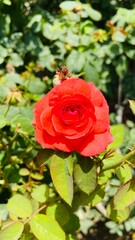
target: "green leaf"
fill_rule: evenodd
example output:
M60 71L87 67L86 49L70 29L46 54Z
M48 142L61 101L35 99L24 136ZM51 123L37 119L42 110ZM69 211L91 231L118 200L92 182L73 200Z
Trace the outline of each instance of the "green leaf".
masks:
M46 214L51 217L55 219L60 225L61 226L65 225L69 219L70 217L68 209L66 205L62 203L56 203L49 205L46 210Z
M53 219L48 216L41 214L37 214L39 215L35 215L30 222L31 231L32 231L35 236L36 236L38 240L66 240L65 234L64 232L60 227L58 223Z
M113 156L103 160L102 163L102 170L105 171L110 169L114 169L122 164L123 160L122 159L122 155L116 152L114 152Z
M52 41L55 40L59 39L62 35L62 27L61 29L60 24L56 24L52 25L49 23L45 23L44 25L43 23L42 32L43 36Z
M22 66L24 63L22 57L18 54L16 53L12 53L9 60L9 63L16 67Z
M112 39L117 42L124 42L126 39L126 35L121 32L121 31L118 30L114 32L112 36Z
M0 32L0 36L4 37L2 36L6 37L6 34L7 36L10 32L10 27L11 19L9 15L10 14L0 14L0 27L1 31Z
M101 171L98 175L98 182L101 186L102 185L107 183L110 178L111 180L112 175L112 171L108 170L104 171ZM107 160L109 160L108 158Z
M7 220L8 216L8 210L6 206L6 204L0 204L0 220L4 220L3 221Z
M101 20L102 16L100 12L94 9L88 4L83 4L83 7L86 12L90 18L94 20L94 21L98 21Z
M116 174L122 183L124 183L131 179L132 177L131 169L128 164L124 164L124 165L117 168L116 170Z
M128 45L124 47L126 48L124 49L126 54L129 58L134 60L135 58L135 50L134 46L129 45L128 47Z
M43 203L44 201L45 203L48 198L49 194L49 189L47 185L45 184L41 184L40 186L36 186L32 192L31 194L32 198L39 202Z
M130 107L134 115L135 115L135 100L128 100L130 105Z
M63 227L64 231L69 234L70 232L70 234L74 233L78 230L80 226L79 219L75 214L72 214L69 219L69 220Z
M10 0L3 0L3 3L10 6L12 4Z
M54 154L51 159L50 168L51 176L55 187L57 191L64 200L65 200L70 206L73 198L73 179L72 175L73 169L73 161L72 156L64 153L56 153L58 154Z
M36 94L40 94L44 93L44 92L46 88L45 83L43 82L38 78L33 78L35 79L31 79L29 83L28 90L30 92Z
M80 51L73 50L69 55L66 60L66 64L68 68L69 68L71 72L80 72L82 69L85 63L85 56L83 52L78 52Z
M115 68L117 73L120 78L120 79L124 79L123 78L127 71L128 67L128 62L126 57L125 56L121 56L120 59L116 60L115 63Z
M0 129L6 126L7 122L6 118L4 116L0 116Z
M48 149L43 149L39 150L39 152L37 154L36 159L37 157L37 162L38 166L40 166L46 162L47 161L49 161L54 153L54 150Z
M111 148L115 148L113 149L120 147L122 144L124 140L124 125L120 124L118 125L113 125L111 128L111 132L113 136L113 140L115 140L109 145L109 149Z
M5 58L5 56L6 58L8 54L7 49L0 45L0 64L4 62Z
M77 163L74 168L74 175L75 181L78 187L84 192L88 194L89 194L96 188L97 178L96 167L94 163L90 158L86 157L79 157L79 159Z
M84 73L85 71L84 75L84 79L89 82L94 82L96 86L97 84L98 86L99 80L99 75L96 69L97 68L95 68L87 62L86 61L84 68Z
M22 222L17 222L7 227L0 232L0 239L3 240L7 240L11 239L14 240L18 240L20 237L23 231L24 226Z
M20 124L23 131L25 131L31 135L33 135L34 131L34 129L32 125L32 121L28 118L21 115L17 115L13 120L12 123L13 121L12 125L13 129L15 127L16 128L16 125L19 123ZM15 125L15 126L13 125L14 123Z
M79 8L77 7L82 8L82 4L80 2L68 1L64 1L60 4L60 8L63 10L70 11L74 9L75 8Z
M133 178L121 186L119 188L117 192L114 197L114 206L116 210L126 210L124 209L128 207L135 202L135 177Z
M14 84L22 84L23 83L23 79L20 77L22 76L17 73L13 72L10 73L8 73L5 75L6 79L6 84L11 87L13 86L17 86ZM15 85L12 85L13 84Z
M32 27L36 22L36 24L41 22L42 18L42 15L40 14L35 14L34 17L33 15L27 25L28 28L32 28Z
M116 42L112 42L114 41L110 42L110 43L105 49L107 55L112 59L116 59L116 55L117 56L122 54L123 53L123 49L120 43ZM124 57L124 56L125 55L121 56ZM120 58L117 59L118 61L119 59ZM116 65L117 67L117 64Z
M73 33L70 28L67 33L67 35L65 41L70 45L74 47L78 47L80 44L80 36L78 36L78 34ZM80 57L79 61L80 60L81 62L81 56L79 52L74 50L71 52L76 52L76 55L78 52L78 57ZM83 55L82 56L83 58Z
M116 222L122 222L126 220L129 216L130 212L130 209L128 208L124 209L124 211L122 210L116 210L113 202L113 198L109 204L106 209L107 215L107 217Z
M32 206L30 200L23 196L19 194L17 194L15 195L8 200L7 207L10 213L11 213L18 217L22 218L26 218L31 216L32 212Z
M127 163L131 165L133 167L135 167L135 150L133 147L133 150L126 154L122 159L122 161Z
M26 168L20 168L19 173L20 176L28 176L30 173L30 171Z
M100 202L102 201L105 195L105 186L103 185L97 185L96 189L91 193L88 195L85 193L80 191L76 193L75 193L72 205L73 207L73 209L77 210L80 205L86 205L95 206Z
M30 175L33 179L38 180L42 180L44 178L43 174L41 174L38 172L34 172L30 173Z

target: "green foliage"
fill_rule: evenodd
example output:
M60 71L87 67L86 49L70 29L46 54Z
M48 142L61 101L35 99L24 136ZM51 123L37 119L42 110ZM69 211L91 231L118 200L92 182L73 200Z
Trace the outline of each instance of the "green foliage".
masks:
M74 175L75 181L77 185L81 190L89 195L94 189L95 191L97 179L96 172L96 167L92 161L90 161L90 158L82 157L80 157L77 163L74 168Z
M64 199L70 206L72 201L73 195L73 160L71 155L63 154L65 153L62 153L58 154L54 154L51 159L50 168L51 176L55 187L58 192L63 199Z
M121 6L121 1L92 1L91 5L88 1L55 1L48 3L48 1L26 0L20 1L0 0L0 7L0 85L0 224L1 228L0 239L6 240L11 239L18 240L29 239L34 240L38 239L59 240L70 240L77 239L76 234L80 228L85 235L98 219L105 221L111 233L117 233L120 237L123 231L134 231L134 209L135 195L134 182L135 152L134 144L135 140L135 127L132 114L128 120L127 102L126 98L133 99L135 90L134 71L135 46L134 35L135 13L134 4L126 5L126 0ZM105 93L110 107L110 111L114 117L111 129L114 141L103 154L89 158L85 158L76 154L68 154L41 148L35 141L34 137L33 116L33 105L46 93L53 87L53 77L56 69L66 64L73 73L93 82ZM124 122L117 122L119 112L112 112L117 107L124 105ZM129 100L130 107L134 114L134 100ZM104 213L98 209L100 203L104 209ZM83 212L84 219L78 214Z
M39 214L34 217L33 218L30 222L30 226L32 231L37 238L37 239L42 240L44 240L45 235L46 237L47 240L53 239L56 240L66 240L64 232L60 227L56 221L48 216L46 216L42 214Z
M10 213L20 218L25 218L29 217L32 213L32 206L30 200L19 194L14 195L12 198L10 198L7 204L7 206L9 213Z
M1 239L6 240L10 239L11 238L13 240L18 240L20 237L23 231L23 223L19 222L15 222L17 223L12 223L14 224L10 225L1 231L0 234Z

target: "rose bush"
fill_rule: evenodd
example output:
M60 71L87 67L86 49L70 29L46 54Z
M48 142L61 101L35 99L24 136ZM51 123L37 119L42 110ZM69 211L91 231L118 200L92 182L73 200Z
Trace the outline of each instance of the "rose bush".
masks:
M72 77L62 82L61 84L57 85L49 92L39 101L35 104L34 115L34 119L33 124L35 128L35 138L43 147L53 149L58 149L65 152L71 152L75 151L85 156L92 156L98 154L102 152L107 148L108 144L112 142L112 135L110 134L109 117L109 108L107 103L103 95L95 86L92 82L88 83L82 79Z

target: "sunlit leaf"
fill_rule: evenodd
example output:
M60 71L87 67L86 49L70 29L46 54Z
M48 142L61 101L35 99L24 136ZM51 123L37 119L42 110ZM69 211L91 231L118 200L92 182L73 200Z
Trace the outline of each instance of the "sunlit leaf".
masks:
M0 219L2 220L6 220L8 216L8 210L6 206L6 204L0 204Z
M43 203L44 202L48 199L49 193L49 189L47 185L46 184L42 184L40 185L35 187L31 194L32 198L39 202Z
M7 122L6 118L4 116L0 116L0 129L6 126Z
M66 240L65 234L63 230L61 229L59 225L55 220L48 216L41 214L37 214L39 215L35 215L30 222L30 225L32 233L36 236L38 240Z
M64 1L60 4L60 8L67 11L72 10L75 8L79 8L77 7L81 8L82 6L83 5L79 2L69 1Z
M82 69L85 63L85 57L84 53L81 53L75 50L73 50L69 55L66 60L66 64L68 68L69 68L71 72L80 72Z
M101 20L102 16L100 12L94 9L88 4L84 4L83 7L86 12L87 13L89 17L95 21L97 21Z
M133 113L134 115L135 113L135 100L129 100L130 107Z
M109 145L109 149L111 148L115 148L113 149L120 147L122 145L124 138L124 126L121 124L117 125L113 125L111 128L111 132L113 136L113 142Z
M121 186L119 188L114 197L114 208L118 210L126 210L124 209L128 207L135 202L135 177L133 178Z
M122 155L116 152L115 151L112 155L112 157L107 158L102 161L102 170L105 171L110 169L114 169L122 164L122 157L123 159Z
M10 213L14 214L16 216L21 218L25 218L29 217L32 213L32 206L30 200L20 194L17 194L15 195L8 200L7 207Z
M57 191L64 200L65 200L70 206L73 198L73 179L72 175L73 169L73 160L71 155L68 155L64 153L57 153L59 154L54 154L51 159L50 168L51 176L55 187Z
M11 239L14 240L18 240L20 237L23 231L24 226L22 222L17 222L15 223L11 225L10 225L4 229L0 232L0 239L3 240L7 240Z
M116 222L122 222L126 220L129 216L130 212L130 209L129 208L125 208L123 212L123 210L119 210L115 209L115 207L112 199L111 201L107 207L106 209L107 213L107 217Z
M122 183L124 183L131 179L132 177L131 169L128 164L124 164L124 165L117 168L116 170L116 174Z

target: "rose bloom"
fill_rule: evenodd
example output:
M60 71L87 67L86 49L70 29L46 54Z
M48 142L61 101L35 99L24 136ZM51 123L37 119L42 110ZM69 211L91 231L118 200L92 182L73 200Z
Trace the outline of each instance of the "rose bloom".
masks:
M108 144L112 142L112 135L110 134L109 117L109 108L107 103L103 95L95 86L92 82L88 83L82 79L78 78L70 78L57 85L49 92L39 101L35 104L34 113L34 119L33 124L35 128L35 137L39 144L45 148L56 149L66 152L71 152L75 151L82 155L87 156L91 156L96 155L102 152L107 148Z

